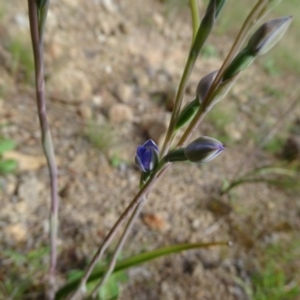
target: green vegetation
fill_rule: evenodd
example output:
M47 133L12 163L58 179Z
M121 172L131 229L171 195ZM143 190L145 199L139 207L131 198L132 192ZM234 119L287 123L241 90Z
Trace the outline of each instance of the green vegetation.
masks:
M15 142L12 140L11 140L0 138L0 175L4 175L6 174L13 173L15 170L17 166L17 162L15 160L9 159L4 159L2 155L6 152L11 150L15 148Z
M267 247L264 252L262 265L259 272L253 274L252 279L254 290L252 300L285 300L300 299L296 297L300 295L299 276L298 267L294 264L300 257L299 247L300 245L300 240L287 243L280 243Z
M266 58L261 61L261 65L264 70L268 75L273 76L277 76L281 75L281 72L279 68L276 64L275 58L269 57L267 58Z
M4 258L3 263L8 266L1 274L2 277L0 283L0 300L8 299L19 300L43 298L40 283L45 273L46 269L45 259L49 255L49 251L48 247L44 247L30 251L27 253L21 253L18 251L6 250L3 254Z
M26 44L21 38L16 38L9 41L7 48L11 55L12 61L11 59L11 64L10 68L13 76L17 81L29 84L33 83L33 74L34 66L32 54L30 46Z
M102 153L107 154L108 150L112 147L114 134L113 131L112 127L108 124L101 125L97 125L96 122L92 120L86 127L85 130L84 134L86 138L90 141L93 146L102 152Z
M118 271L120 272L116 272L110 276L106 283L99 291L97 300L117 300L120 294L120 284L123 283L127 283L129 278L125 271ZM82 276L84 272L80 270L73 270L68 273L68 282L72 282L72 281L76 280ZM96 282L92 282L87 286L88 290L90 294L96 286Z

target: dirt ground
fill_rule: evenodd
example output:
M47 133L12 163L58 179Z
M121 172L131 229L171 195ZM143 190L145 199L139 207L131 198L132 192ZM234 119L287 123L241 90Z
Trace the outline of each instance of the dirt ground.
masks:
M83 267L108 231L138 190L139 172L134 163L135 148L151 137L160 145L171 113L173 96L180 78L190 45L191 23L188 7L175 1L114 1L52 0L45 35L45 56L48 115L53 135L59 169L60 213L58 283L64 284L68 270ZM260 139L275 126L282 114L299 94L297 90L298 76L283 71L279 76L271 76L258 63L245 73L229 95L195 133L195 137L202 135L225 139L226 151L213 161L205 165L177 163L154 189L122 253L122 257L168 245L190 242L231 241L233 245L186 252L154 261L129 270L129 282L122 284L121 300L149 300L165 299L237 300L252 299L255 286L252 280L253 273L262 270L267 259L264 254L269 246L280 245L282 251L294 241L299 241L300 193L262 182L240 185L228 195L220 196L219 192L225 180L233 179L242 164L244 173L253 167L280 163L279 156L257 146ZM0 38L0 135L16 141L17 148L5 155L18 160L19 166L15 174L1 177L0 241L0 254L8 250L25 253L48 245L49 178L40 143L40 133L36 112L29 31L26 1L0 0ZM224 35L215 34L208 42L216 48L208 48L204 57L198 60L185 95L185 102L193 100L197 83L204 75L219 68L232 42L236 30ZM287 269L287 283L299 283L300 253L292 259L292 264L280 266ZM283 123L278 134L284 140L288 138L291 126L300 115L299 106ZM0 263L0 279L7 279L16 268L12 260L4 256ZM32 279L37 282L41 281L43 271L42 267ZM42 299L40 294L33 294L26 299ZM25 299L21 298L8 298L4 292L0 299ZM47 265L47 257L43 257L43 266Z

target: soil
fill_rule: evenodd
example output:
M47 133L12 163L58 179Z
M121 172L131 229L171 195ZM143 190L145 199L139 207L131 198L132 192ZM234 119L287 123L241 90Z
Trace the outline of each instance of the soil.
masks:
M104 237L138 190L139 172L134 163L135 148L152 137L160 146L172 108L172 100L182 72L190 45L191 33L190 13L187 6L176 4L175 8L167 1L120 1L51 0L45 36L45 54L47 107L58 164L60 207L58 278L60 286L65 282L68 271L84 266ZM274 244L287 244L299 237L300 193L262 182L240 185L228 195L221 196L219 192L225 180L235 178L237 170L243 165L241 174L255 167L279 163L279 156L261 149L258 142L274 126L297 95L294 88L298 80L295 75L283 72L280 76L270 77L258 63L245 72L226 100L219 104L219 112L203 123L193 136L207 135L218 138L225 136L226 151L213 161L204 165L176 163L151 193L144 209L122 253L122 257L173 244L218 241L232 241L232 247L222 246L185 252L156 260L129 270L129 281L123 284L119 300L220 299L251 299L248 290L254 288L250 276L263 265L265 248ZM20 56L31 57L31 49L26 1L12 0L0 3L0 8L5 12L0 18L0 108L1 136L14 140L18 146L5 156L18 160L19 168L15 174L1 177L0 252L13 251L24 253L47 246L49 231L49 177L40 142L41 137L36 111L32 64L15 55L16 43L22 44ZM214 35L208 42L216 48L217 54L206 56L198 60L184 98L185 103L193 100L198 81L206 74L219 68L234 39L232 35ZM300 116L298 107L283 123L278 134L287 139L294 120ZM4 256L0 263L0 278L7 278L14 262ZM266 92L266 86L284 92L283 99ZM299 281L299 274L291 272L292 277ZM223 114L231 120L222 124ZM32 295L30 299L42 299L40 295ZM43 276L41 271L36 280L42 280ZM293 262L299 266L299 255ZM44 256L44 266L48 263Z

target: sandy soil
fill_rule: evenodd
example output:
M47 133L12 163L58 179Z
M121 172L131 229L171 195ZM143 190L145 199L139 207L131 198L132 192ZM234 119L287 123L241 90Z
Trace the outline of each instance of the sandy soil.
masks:
M51 125L59 168L60 212L59 251L59 278L62 285L68 270L82 267L135 194L138 187L139 173L134 164L135 148L151 136L159 144L170 116L171 102L183 68L190 44L190 16L187 6L170 7L169 2L159 1L114 1L52 0L48 19L45 46L46 79L49 120ZM246 72L226 100L220 104L219 114L207 119L194 135L225 136L226 151L214 161L204 166L178 163L154 189L123 251L122 257L168 245L187 242L232 241L233 247L216 247L203 250L191 251L161 259L130 270L128 283L122 285L121 300L188 299L250 299L247 287L251 289L251 274L258 269L266 247L275 243L286 243L298 237L300 207L299 194L263 183L246 184L234 189L230 195L220 196L219 191L223 180L232 178L241 164L246 163L244 170L278 162L278 158L269 152L261 150L255 144L276 122L289 103L266 92L266 85L285 91L290 102L297 96L293 91L297 78L290 74L270 78L257 64ZM20 163L17 174L1 177L0 252L7 250L24 253L47 245L48 237L49 178L40 144L40 135L34 97L34 88L29 66L14 57L10 46L13 40L23 44L22 53L31 54L26 2L12 0L1 4L5 13L0 20L0 109L1 135L16 141L17 147L10 155ZM217 54L198 60L185 96L185 103L193 99L197 83L201 77L219 67L232 41L232 36L213 36L208 43L215 46ZM1 277L9 276L8 268L13 262L4 257L0 271ZM230 119L221 130L217 124L224 114ZM287 122L289 126L300 114L298 108ZM250 161L248 153L257 148ZM40 294L30 299L42 299ZM288 135L287 129L282 136Z

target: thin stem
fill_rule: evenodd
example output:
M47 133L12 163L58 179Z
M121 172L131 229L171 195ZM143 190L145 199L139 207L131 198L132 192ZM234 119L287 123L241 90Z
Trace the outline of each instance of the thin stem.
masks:
M220 83L226 69L236 55L240 48L243 43L247 37L250 30L258 20L262 12L267 4L269 0L259 0L256 4L251 11L243 24L241 29L238 34L238 35L233 44L232 47L224 61L216 77L206 98L203 102L203 105L207 105L209 102L213 92L214 92Z
M183 97L186 87L188 81L196 60L193 56L189 55L188 59L185 66L184 70L175 99L174 110L173 110L170 122L166 136L164 142L161 152L162 156L164 156L167 152L171 141L173 136L173 133L176 123L180 110L182 102Z
M95 298L97 295L99 289L104 286L104 285L109 277L112 273L115 267L117 260L118 257L126 241L133 226L143 207L146 201L146 197L145 195L135 209L131 217L128 222L121 238L115 250L112 258L106 271L104 275L99 283L95 288L92 293L92 297Z
M180 82L175 99L174 107L164 142L161 152L162 156L166 155L170 147L170 145L174 136L174 132L177 120L179 115L186 86L196 61L214 25L216 17L216 5L215 1L210 5L209 5L198 29L195 39L192 44L188 57Z
M212 95L220 83L223 76L224 72L231 61L236 54L247 35L252 25L254 24L268 0L259 0L252 10L245 21L231 49L217 75L210 89L199 110L195 116L182 136L176 147L180 147L184 146L198 126L203 119L206 113L208 112L207 107L209 107L209 103L212 99Z
M139 203L144 196L151 190L156 182L161 178L173 163L167 163L162 167L161 171L150 178L121 215L106 237L94 256L83 277L82 278L78 288L72 296L68 299L72 300L76 299L76 296L81 292L85 293L86 287L86 283L94 268L98 260L101 259L105 251L118 230L128 216ZM166 137L161 153L163 157L168 150L170 142L173 136L173 132L180 109L185 88L190 75L196 60L195 52L191 51L190 52L178 89L175 100L174 108ZM177 146L177 147L181 146L186 142L207 112L207 111L202 104L200 109L185 132ZM230 61L230 54L234 57L234 53L240 44L237 43L241 38L243 31L239 36L228 57L227 60ZM209 99L213 93L214 89L211 89L209 94L211 94L208 98ZM246 23L252 18L248 17ZM257 4L258 8L260 7L260 3ZM253 18L256 16L253 13ZM264 3L265 1L260 2ZM224 70L225 66L223 66Z
M172 164L168 163L158 168L158 172L153 174L150 178L140 190L131 202L123 212L118 219L112 228L106 236L100 247L99 247L81 280L79 285L76 291L66 299L72 300L76 300L78 296L86 293L86 285L87 281L96 265L97 262L102 258L105 251L115 236L118 230L121 226L125 220L132 212L146 194L153 188L154 184L158 181L160 177L162 177Z
M43 40L39 33L38 10L36 0L28 0L29 17L31 37L34 57L35 69L36 95L38 115L40 124L43 148L47 161L50 177L51 198L50 217L50 257L49 280L49 286L48 299L54 299L55 293L55 276L57 260L57 241L58 219L58 204L59 206L57 183L57 167L56 163L53 143L49 125L47 120L46 105L44 82L44 72L43 49Z
M193 43L194 41L198 30L200 25L200 21L198 5L197 0L189 0L191 12L192 19L193 37Z
M220 195L224 195L229 193L228 192L239 185L246 183L260 183L264 182L269 183L276 183L276 181L274 180L270 180L262 178L241 178L241 179L234 181L225 189L220 192Z

